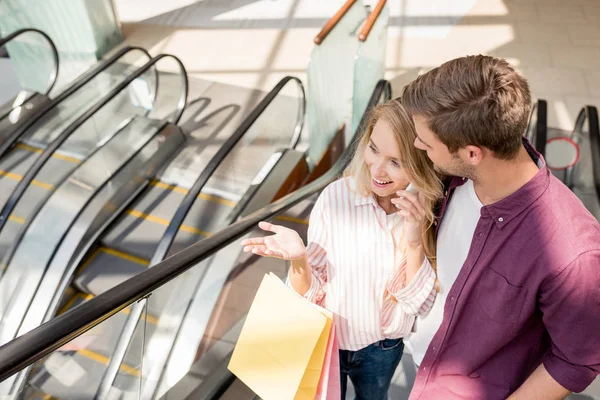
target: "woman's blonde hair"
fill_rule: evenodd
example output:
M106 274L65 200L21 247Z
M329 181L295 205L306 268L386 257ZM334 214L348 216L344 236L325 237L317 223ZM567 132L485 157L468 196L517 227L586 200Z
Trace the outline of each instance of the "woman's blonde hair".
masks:
M414 142L417 137L413 120L402 105L400 99L398 98L384 104L376 106L370 113L368 122L356 147L354 155L344 173L344 177L352 177L355 183L353 190L364 197L373 195L371 188L371 179L369 170L364 160L364 154L369 142L375 124L381 119L387 122L391 128L399 148L401 166L405 169L408 179L425 198L426 214L426 221L423 225L423 249L432 266L436 271L436 254L434 205L443 197L443 186L441 177L434 169L433 164L424 151L418 149L414 146Z

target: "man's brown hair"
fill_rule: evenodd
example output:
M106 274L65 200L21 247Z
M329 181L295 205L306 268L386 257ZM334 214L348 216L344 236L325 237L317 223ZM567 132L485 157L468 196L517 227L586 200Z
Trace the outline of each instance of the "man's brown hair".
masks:
M459 58L449 61L419 77L404 88L402 96L402 103L411 114L426 117L429 127L448 148L453 153L469 144L484 147L492 151L497 158L509 160L516 156L522 144L521 139L526 129L531 108L531 97L528 84L525 78L514 70L506 60L480 55Z

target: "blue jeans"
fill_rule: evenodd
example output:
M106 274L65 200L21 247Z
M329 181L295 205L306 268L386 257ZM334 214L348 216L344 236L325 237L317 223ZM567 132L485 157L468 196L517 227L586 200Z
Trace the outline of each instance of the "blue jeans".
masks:
M377 342L357 351L340 350L341 396L342 400L345 399L347 387L347 379L350 378L354 387L356 395L356 400L388 400L387 394L391 383L391 380L402 357L404 345L402 339L387 339Z

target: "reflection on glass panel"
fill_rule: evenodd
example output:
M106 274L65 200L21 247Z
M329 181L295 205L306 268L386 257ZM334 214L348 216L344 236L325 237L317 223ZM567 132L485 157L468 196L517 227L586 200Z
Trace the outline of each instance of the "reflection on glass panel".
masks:
M356 34L361 24L367 17L367 11L360 1L356 1L320 45L314 46L308 68L307 118L308 132L310 136L309 159L311 167L315 165L337 132L344 123L349 124L351 120L354 73L354 64L359 45Z
M128 75L138 68L134 65L142 53L134 51L127 54L120 60L100 73L89 82L59 104L54 110L43 117L28 130L30 134L25 136L25 141L34 146L43 146L51 141L95 103L118 85ZM107 117L116 113L124 114L131 113L132 109L145 111L137 99L141 96L135 96L135 87L133 83L87 122L86 127L96 126L92 130L103 130L106 123L115 120ZM142 75L138 81L144 80L148 92L155 93L156 89L156 73L151 69ZM100 138L105 133L101 133L99 137L96 133L96 138Z
M97 392L99 385L108 365L113 350L114 336L119 335L118 322L126 318L132 307L128 307L82 335L74 339L32 366L20 373L0 383L0 395L4 395L8 399L20 393L19 398L66 399L92 399ZM131 365L124 365L120 368L119 375L120 379L132 387L139 384L139 367L141 360L128 359ZM63 312L84 302L86 297L76 294L63 306ZM11 384L15 384L15 389L10 389Z
M56 72L56 66L51 45L45 37L38 33L29 31L21 34L10 41L0 48L0 53L5 56L0 58L0 75L2 79L0 83L0 105L18 97L18 101L12 107L22 104L34 93L46 94L54 82L54 76Z
M360 43L357 56L354 65L354 77L352 120L352 128L351 133L355 132L365 111L371 95L378 81L384 77L384 69L387 28L389 19L389 8L385 6L376 21L366 41Z
M6 35L10 32L29 27L36 27L47 33L54 41L59 49L61 60L61 70L59 76L59 87L84 71L102 55L123 39L112 6L112 0L71 0L67 2L60 0L2 0L0 4L0 27L2 35ZM24 48L14 47L11 51L22 69L22 78L29 80L34 72L35 66L26 63L26 52Z

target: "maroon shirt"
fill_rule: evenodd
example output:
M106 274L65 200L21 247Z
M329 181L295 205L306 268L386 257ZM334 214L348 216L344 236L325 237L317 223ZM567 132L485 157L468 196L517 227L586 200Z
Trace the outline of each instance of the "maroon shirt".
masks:
M504 399L517 389L542 362L551 376L564 387L575 392L583 391L600 371L600 225L572 192L550 173L541 157L525 142L528 152L541 168L531 181L507 198L482 208L468 255L457 278L448 294L442 323L430 344L418 371L410 399ZM453 178L440 212L442 216L455 188L465 183L462 178Z

